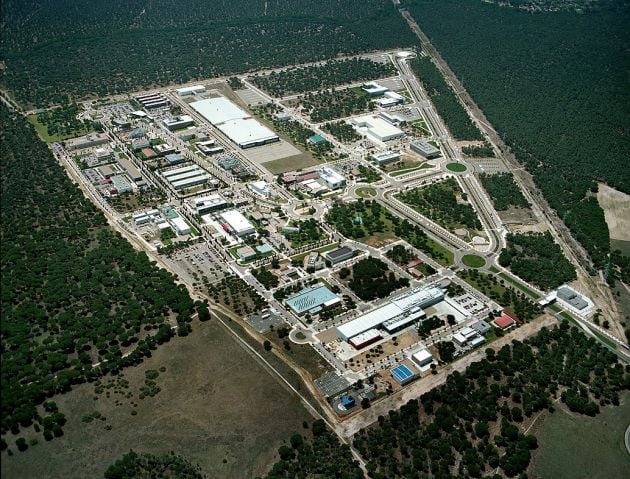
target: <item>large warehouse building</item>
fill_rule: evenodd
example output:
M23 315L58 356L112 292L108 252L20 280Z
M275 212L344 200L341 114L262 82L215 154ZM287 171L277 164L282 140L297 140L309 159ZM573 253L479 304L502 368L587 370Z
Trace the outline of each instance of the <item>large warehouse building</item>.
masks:
M304 289L298 293L286 299L284 302L296 315L301 316L307 313L315 314L324 309L329 308L340 303L341 299L324 285L320 283L314 286Z
M418 321L427 316L422 309L436 304L444 299L444 291L438 286L431 286L420 289L414 289L389 301L382 306L336 328L339 338L354 344L353 338L370 330L382 328L389 333L393 333L410 324Z
M255 228L249 220L241 213L237 210L230 210L220 214L220 216L223 221L224 225L228 227L235 235L240 237L255 233Z
M373 115L367 115L352 119L351 122L357 132L367 137L378 141L385 142L401 138L405 136L405 132L381 118Z
M246 148L263 145L269 143L279 141L279 137L271 130L260 123L231 101L224 97L217 97L189 103L191 107L222 132L241 148Z
M190 165L163 171L160 173L170 184L175 190L185 189L208 183L211 177L204 169L196 165Z

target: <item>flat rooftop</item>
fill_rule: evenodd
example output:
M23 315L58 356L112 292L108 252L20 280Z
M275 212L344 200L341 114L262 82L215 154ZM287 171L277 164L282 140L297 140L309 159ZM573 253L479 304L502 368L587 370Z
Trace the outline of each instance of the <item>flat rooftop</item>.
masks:
M298 314L306 312L336 300L339 300L339 297L331 291L325 285L320 284L313 287L307 288L292 296L285 300L285 303L294 311Z

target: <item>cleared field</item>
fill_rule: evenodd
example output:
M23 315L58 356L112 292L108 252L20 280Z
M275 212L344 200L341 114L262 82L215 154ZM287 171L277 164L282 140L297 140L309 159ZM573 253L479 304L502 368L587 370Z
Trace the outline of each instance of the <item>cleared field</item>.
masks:
M138 367L124 372L134 397L130 400L113 392L108 399L105 392L95 401L94 385L82 385L68 394L54 398L62 411L74 411L64 429L65 435L48 443L41 443L11 457L3 453L2 477L26 478L45 477L73 478L102 477L103 472L114 459L132 448L138 452L165 453L172 450L199 464L208 477L234 478L253 477L262 473L281 443L293 433L302 430L302 421L312 419L300 402L245 351L219 323L212 321L195 325L193 334L185 338L175 338L155 351L153 356ZM157 395L140 400L138 394L147 370L163 367L167 369L155 380L161 390ZM105 421L82 422L81 417L96 411L107 417ZM130 401L138 402L137 415L132 416Z
M278 174L293 170L314 166L320 164L317 160L305 154L300 154L292 156L266 162L262 165L272 174Z
M540 447L534 452L532 464L528 472L529 478L609 479L627 477L630 466L630 456L625 449L624 440L624 433L630 421L630 394L621 395L621 406L603 409L600 414L593 418L569 413L559 406L553 414L546 416L536 434Z

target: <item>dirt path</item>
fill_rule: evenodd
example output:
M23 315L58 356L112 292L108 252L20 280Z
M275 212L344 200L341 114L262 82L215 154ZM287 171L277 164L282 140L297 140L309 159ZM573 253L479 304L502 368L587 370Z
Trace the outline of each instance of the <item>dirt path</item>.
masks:
M401 391L376 403L371 407L343 422L339 427L341 434L346 437L351 437L360 430L376 422L380 415L387 415L390 410L396 410L412 399L418 398L423 394L444 383L449 374L455 371L462 372L472 363L485 358L485 348L481 348L442 369L435 375L428 376L404 387ZM521 341L535 334L543 327L549 327L557 324L557 320L553 316L545 315L516 329L488 345L492 349L497 350L514 340Z

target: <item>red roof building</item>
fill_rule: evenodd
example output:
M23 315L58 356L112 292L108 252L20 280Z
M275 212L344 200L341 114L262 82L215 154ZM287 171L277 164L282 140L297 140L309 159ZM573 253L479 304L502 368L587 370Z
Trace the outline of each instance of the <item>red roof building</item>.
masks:
M507 329L515 324L515 320L511 317L504 314L500 317L495 320L494 323L496 326L503 330Z
M519 323L523 323L522 322L519 317L512 312L506 309L504 309L503 312L504 315L510 318Z

